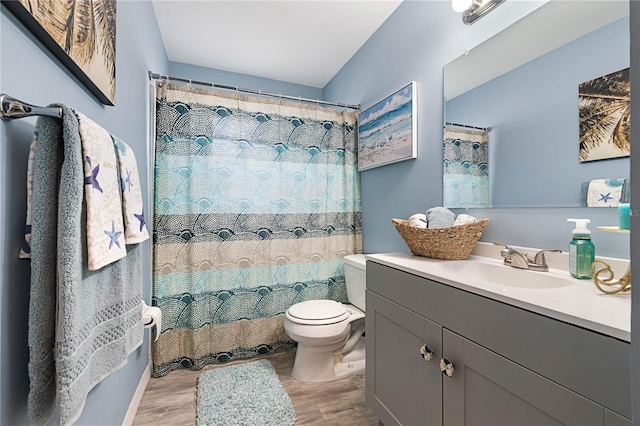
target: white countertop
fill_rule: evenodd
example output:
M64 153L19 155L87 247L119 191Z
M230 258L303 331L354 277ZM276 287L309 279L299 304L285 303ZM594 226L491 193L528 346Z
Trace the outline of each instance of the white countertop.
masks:
M406 253L390 253L386 254L367 254L366 259L473 293L515 306L571 324L625 341L630 342L631 297L629 292L622 294L607 295L599 291L591 280L580 280L572 278L566 270L552 269L547 272L537 272L525 270L518 270L523 274L549 274L547 276L568 280L568 285L554 288L533 288L499 285L486 280L439 266L445 261L416 256ZM511 268L503 265L501 260L478 256L470 256L469 261L476 261L494 263L501 267Z

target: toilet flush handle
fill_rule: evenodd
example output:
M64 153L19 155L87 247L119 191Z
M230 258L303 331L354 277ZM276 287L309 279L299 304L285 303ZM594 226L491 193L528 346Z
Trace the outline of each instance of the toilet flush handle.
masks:
M425 344L423 345L422 345L420 349L420 353L423 358L425 362L430 362L432 359L433 355L433 351Z

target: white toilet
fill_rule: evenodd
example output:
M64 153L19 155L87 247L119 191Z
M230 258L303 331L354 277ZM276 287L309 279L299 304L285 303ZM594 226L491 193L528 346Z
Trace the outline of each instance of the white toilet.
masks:
M365 366L364 321L365 302L366 264L364 254L344 256L345 279L348 299L351 304L344 304L330 300L309 300L292 305L286 312L284 325L287 333L298 345L292 373L293 378L307 382L326 382L364 371Z

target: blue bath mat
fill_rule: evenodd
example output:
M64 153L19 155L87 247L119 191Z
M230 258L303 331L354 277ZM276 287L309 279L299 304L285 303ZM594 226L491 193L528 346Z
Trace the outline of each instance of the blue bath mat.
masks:
M282 385L274 368L268 360L260 360L211 369L200 374L197 385L197 397L196 406L198 426L291 426L296 422L297 417L289 397Z

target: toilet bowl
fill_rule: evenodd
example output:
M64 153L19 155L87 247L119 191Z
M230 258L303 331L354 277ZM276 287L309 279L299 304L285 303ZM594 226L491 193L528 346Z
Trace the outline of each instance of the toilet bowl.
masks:
M292 305L285 313L285 331L298 345L292 373L293 378L307 382L324 382L363 372L365 367L365 347L364 340L365 312L365 272L366 262L363 254L347 256L343 259L348 300L352 304L344 304L331 300L309 300Z

